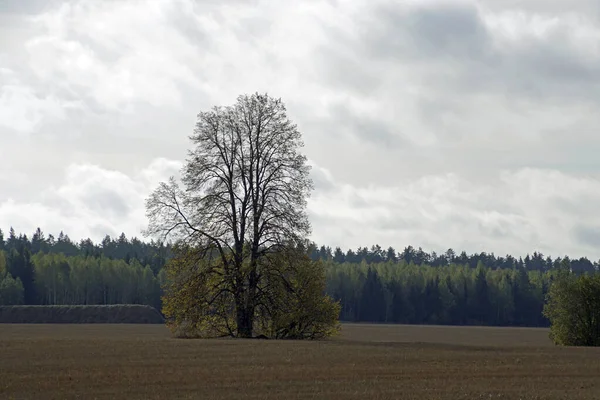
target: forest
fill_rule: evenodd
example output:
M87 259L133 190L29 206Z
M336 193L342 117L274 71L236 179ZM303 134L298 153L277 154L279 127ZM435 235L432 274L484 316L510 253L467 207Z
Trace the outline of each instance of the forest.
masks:
M541 314L549 285L562 268L577 274L597 272L599 264L585 258L571 259L567 256L554 258L535 252L524 257L498 256L482 252L477 254L456 253L452 248L441 254L407 246L400 252L391 247L385 250L377 245L344 251L310 243L308 251L311 258L324 263L327 277L327 293L341 302L341 321L422 324L521 326L547 326L548 322ZM153 240L147 242L121 234L117 239L107 236L98 244L87 238L75 243L62 231L58 236L46 235L38 228L32 235L18 234L11 228L6 236L0 229L0 305L35 304L52 305L145 304L161 309L162 286L166 279L163 267L172 255L171 245Z

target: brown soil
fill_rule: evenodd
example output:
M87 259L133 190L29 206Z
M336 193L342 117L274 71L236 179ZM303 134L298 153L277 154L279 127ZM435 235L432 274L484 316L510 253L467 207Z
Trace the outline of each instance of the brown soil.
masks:
M546 330L538 329L430 327L407 326L345 325L342 337L327 341L313 342L242 340L196 340L172 339L166 327L157 325L14 325L0 325L0 399L12 399L333 399L600 399L600 349L555 347L550 344Z

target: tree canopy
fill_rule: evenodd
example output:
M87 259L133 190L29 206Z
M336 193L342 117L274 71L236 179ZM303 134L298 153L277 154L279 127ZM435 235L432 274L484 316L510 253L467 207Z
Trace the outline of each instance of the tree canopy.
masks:
M309 258L298 264L293 258L302 253L310 227L305 207L312 186L306 157L299 152L303 144L298 127L288 119L284 102L267 94L240 95L235 104L200 112L191 139L193 146L182 172L181 186L174 178L160 185L147 200L148 234L174 238L179 247L169 275L172 284L165 300L183 295L180 305L190 312L185 316L173 308L167 307L167 313L172 312L176 327L186 326L189 335L190 326L200 335L229 334L240 337L252 337L258 327L254 321L260 321L260 331L280 336L283 331L276 328L283 303L281 298L297 291L293 283L309 271L318 274L318 268L313 267ZM322 312L329 315L322 307L335 307L323 293L313 292L322 305L313 308L313 319L320 320ZM297 320L286 323L299 325L301 318L297 315ZM287 329L292 337L295 329ZM335 324L336 317L330 323Z

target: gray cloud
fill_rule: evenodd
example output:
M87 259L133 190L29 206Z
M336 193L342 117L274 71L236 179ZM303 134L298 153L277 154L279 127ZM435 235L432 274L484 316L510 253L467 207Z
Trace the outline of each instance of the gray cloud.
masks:
M6 0L1 2L0 3L0 13L5 14L17 14L34 15L47 10L55 6L61 2L57 0L30 0L26 2L18 0Z
M352 31L343 31L340 27L330 28L329 34L336 38L336 45L332 55L323 50L318 53L326 71L330 68L338 73L327 73L326 77L337 85L355 89L356 95L377 96L376 89L383 85L400 93L417 82L421 90L416 101L420 107L429 108L435 103L439 112L461 112L460 107L472 110L477 101L476 96L495 94L500 102L507 96L543 103L562 104L566 102L598 102L600 81L600 55L587 50L597 42L597 27L586 15L576 14L581 20L559 19L560 15L551 15L555 20L540 20L537 14L525 15L525 20L518 20L524 14L509 16L489 14L489 9L467 2L425 3L421 6L407 6L400 3L387 2L379 7L375 6L355 16L357 22ZM504 31L512 25L516 36L511 38ZM596 37L589 31L596 28Z
M329 110L332 119L336 122L335 129L344 136L351 135L358 138L362 141L372 143L376 145L396 148L400 146L409 144L403 137L401 132L388 124L385 123L375 116L371 115L365 116L358 115L344 103L333 105Z
M600 247L600 227L596 226L596 227L581 225L574 228L573 233L576 240L589 247L595 249Z
M317 165L313 165L310 174L315 190L319 192L327 192L335 188L335 184L332 180L332 178L328 171L324 170Z
M435 59L446 61L453 59L462 61L472 59L484 59L489 50L491 40L475 6L471 4L459 4L446 3L427 5L408 10L400 3L388 3L383 6L374 8L370 18L364 22L373 27L365 37L365 46L373 56L382 58L403 59L411 62Z
M599 3L592 0L515 2L510 0L402 2L385 1L231 2L178 0L151 2L142 14L133 2L55 1L49 2L0 1L0 225L31 232L38 224L48 231L66 231L74 238L124 233L135 236L145 224L143 199L160 180L176 173L185 155L197 112L212 106L231 104L240 93L266 91L285 100L290 116L302 130L316 190L308 203L315 241L345 248L375 244L400 248L410 244L441 251L448 248L521 254L537 249L549 254L598 255L595 208L600 200L599 117L600 55L595 50L600 40Z
M123 198L121 194L109 189L100 189L102 190L91 191L87 191L82 199L86 202L90 209L101 214L107 218L116 219L125 217L131 210L130 204L128 204L127 199Z
M487 8L494 12L505 12L509 11L515 13L524 13L548 16L559 16L563 15L574 14L588 18L595 19L600 19L600 4L594 0L578 0L575 2L565 2L561 0L529 0L525 2L518 0L483 0L481 3Z

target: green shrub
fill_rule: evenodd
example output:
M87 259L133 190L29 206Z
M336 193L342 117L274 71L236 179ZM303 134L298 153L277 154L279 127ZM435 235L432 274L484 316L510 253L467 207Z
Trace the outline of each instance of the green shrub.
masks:
M547 302L544 308L544 314L551 322L550 337L556 345L572 346L600 346L600 274L576 276L564 272L551 286L547 298Z
M0 270L0 306L5 305L19 305L23 304L24 300L24 288L20 279L15 279L8 273L3 273Z

